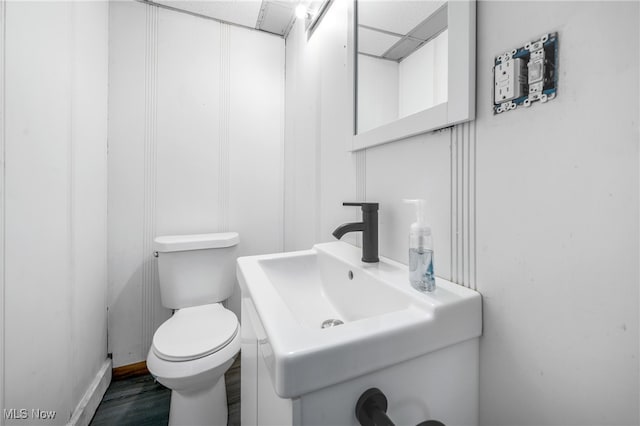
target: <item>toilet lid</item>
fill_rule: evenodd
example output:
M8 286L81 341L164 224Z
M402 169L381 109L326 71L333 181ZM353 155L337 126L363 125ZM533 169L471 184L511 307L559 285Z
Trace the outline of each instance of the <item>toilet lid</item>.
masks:
M220 303L186 308L176 311L173 316L159 327L153 337L153 350L158 357L171 361L183 361L197 359L211 354L225 347L236 335L238 331L238 322L234 313L225 308Z

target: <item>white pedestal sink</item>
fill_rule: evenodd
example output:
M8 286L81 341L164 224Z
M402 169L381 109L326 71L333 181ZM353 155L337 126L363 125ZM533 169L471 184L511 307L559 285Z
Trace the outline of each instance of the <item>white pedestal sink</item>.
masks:
M311 250L239 258L237 272L242 292L242 394L243 424L285 423L302 424L355 424L351 407L365 387L377 386L386 392L398 423L427 420L431 416L441 416L436 420L470 424L477 423L477 339L481 333L481 299L477 292L441 279L436 280L437 290L432 293L420 293L409 285L407 267L384 257L379 263L362 263L360 249L341 241L315 245ZM412 397L417 406L400 411L402 395ZM338 320L343 324L327 328L321 328L326 320ZM290 410L285 417L277 417L283 410ZM383 388L395 389L393 396Z

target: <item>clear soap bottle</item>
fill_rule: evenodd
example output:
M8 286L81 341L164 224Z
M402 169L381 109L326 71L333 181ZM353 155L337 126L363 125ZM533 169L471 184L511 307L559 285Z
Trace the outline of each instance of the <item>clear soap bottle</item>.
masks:
M418 290L424 292L431 292L435 290L435 279L433 263L433 242L431 228L426 224L425 215L425 208L426 202L422 199L415 199L411 200L404 200L405 203L415 204L416 208L416 222L412 223L410 227L409 238L409 277L411 285Z

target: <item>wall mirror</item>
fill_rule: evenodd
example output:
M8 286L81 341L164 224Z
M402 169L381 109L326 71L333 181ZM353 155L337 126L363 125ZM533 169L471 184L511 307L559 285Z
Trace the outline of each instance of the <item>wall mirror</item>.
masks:
M354 120L353 136L349 149L353 151L406 138L473 119L475 114L475 2L471 0L438 1L434 0L354 0L350 15L349 63L353 82Z

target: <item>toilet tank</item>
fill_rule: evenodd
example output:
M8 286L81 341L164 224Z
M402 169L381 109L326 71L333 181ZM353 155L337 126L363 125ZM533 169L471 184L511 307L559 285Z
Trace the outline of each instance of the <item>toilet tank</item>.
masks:
M239 235L235 232L205 234L162 236L156 237L154 241L154 250L157 254L160 291L163 306L174 309L220 302L230 297L234 290L235 282L235 265Z

